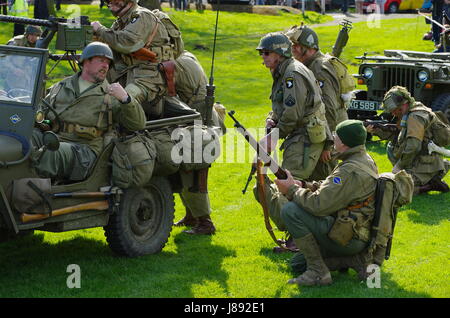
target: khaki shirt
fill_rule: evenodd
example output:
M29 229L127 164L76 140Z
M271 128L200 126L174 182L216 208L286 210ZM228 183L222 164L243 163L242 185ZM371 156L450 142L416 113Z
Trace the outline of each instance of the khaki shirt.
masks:
M331 131L334 131L337 124L344 120L348 119L347 113L340 95L340 83L335 70L333 66L322 52L318 51L310 58L303 63L312 71L316 78L321 89L323 101L325 105L327 121Z
M182 101L190 106L197 102L204 102L206 94L206 86L208 82L206 75L201 65L195 56L191 53L185 50L175 61L175 79L176 91L181 101Z
M339 160L342 160L325 180L309 184L307 188L301 188L296 185L290 186L287 197L311 214L317 216L326 216L333 215L337 212L364 201L375 194L377 180L361 167L364 166L371 170L374 174L378 174L378 170L374 161L366 151L365 146L360 146L354 147L339 155ZM374 213L374 200L369 205L353 212L364 211L370 214Z
M76 124L87 127L94 127L104 132L108 129L108 114L104 113L103 117L98 126L99 115L104 107L105 97L109 83L106 80L99 84L94 84L82 93L79 93L78 79L81 73L77 73L69 77L54 85L50 89L49 94L45 97L45 101L53 107L61 120L68 124ZM134 98L127 104L122 104L115 98L108 95L110 99L113 115L113 123L116 123L131 131L140 130L144 128L145 124L145 114L143 110ZM82 137L73 132L67 132L59 131L60 140L83 144L88 144L94 152L98 155L103 148L103 137L91 138ZM54 123L58 123L52 111L48 111L47 116Z
M298 133L301 128L305 128L307 123L305 117L310 115L317 111L321 111L325 114L325 107L321 99L320 89L312 72L301 63L291 58L283 60L273 74L273 81L272 90L270 98L272 102L272 111L268 116L277 123L276 128L278 128L280 138L285 138L294 133Z
M170 47L170 39L167 30L160 20L149 10L140 6L135 4L125 15L117 19L110 28L102 26L96 33L100 41L104 42L110 46L113 51L115 63L123 63L129 66L137 64L145 64L150 62L133 59L129 54L134 52L144 47L156 26L158 27L157 31L150 45L150 49L156 53L160 53L158 59L167 60L162 57L161 49L157 49L165 46Z

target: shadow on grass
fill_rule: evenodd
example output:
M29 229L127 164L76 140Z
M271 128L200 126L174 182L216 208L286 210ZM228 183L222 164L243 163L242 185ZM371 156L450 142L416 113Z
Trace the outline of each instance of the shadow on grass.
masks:
M235 256L235 252L222 246L212 244L210 236L200 236L192 237L182 233L175 236L176 252L164 250L158 254L132 258L117 257L108 247L105 241L80 235L54 244L45 241L43 232L0 244L1 265L0 270L0 297L149 297L153 298L170 297L195 297L196 284L201 285L206 281L226 293L228 289L227 283L228 275L222 268L222 263L225 258ZM71 273L66 270L70 264L78 264L81 270L81 289L71 289L67 287L67 281ZM212 297L216 296L212 290Z
M450 211L450 207L449 203L450 199L450 193L444 193L436 192L432 191L432 192L425 194L414 196L412 201L406 208L413 211L408 213L407 215L411 222L429 225L438 225L444 220L448 220L448 216ZM401 209L398 213L402 213Z
M395 277L390 273L383 272L383 268L381 266L381 273L379 281L379 288L369 287L376 285L376 280L373 278L368 279L368 282L360 281L359 280L355 271L351 269L347 272L341 272L335 271L331 272L333 284L326 286L301 286L286 284L274 292L273 297L275 298L279 297L285 289L292 289L292 297L305 298L333 298L337 297L342 298L421 298L431 297L426 293L422 293L407 291L395 281ZM275 263L279 262L279 271L288 271L292 277L296 277L300 274L294 273L289 264L290 260L295 254L291 252L279 254L273 253L271 249L263 248L260 252L261 255L265 256ZM288 267L286 268L286 262Z

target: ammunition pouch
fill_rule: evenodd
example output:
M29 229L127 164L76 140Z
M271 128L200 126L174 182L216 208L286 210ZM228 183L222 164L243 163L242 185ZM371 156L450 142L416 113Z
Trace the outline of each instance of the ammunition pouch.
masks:
M150 49L151 51L156 54L156 62L161 62L175 59L173 49L170 45L164 45L166 46L152 47Z
M317 143L321 143L325 141L327 137L327 124L326 120L325 113L319 110L314 113L306 118L306 129L310 140L313 144Z

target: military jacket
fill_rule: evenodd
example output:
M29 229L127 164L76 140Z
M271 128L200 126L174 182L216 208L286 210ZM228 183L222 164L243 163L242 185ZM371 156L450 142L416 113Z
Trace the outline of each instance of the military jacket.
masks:
M342 121L348 118L347 113L340 95L340 83L335 70L333 66L322 52L318 51L310 58L303 63L309 68L315 76L321 89L323 101L325 105L327 122L332 132L334 131L337 124Z
M393 155L397 161L395 164L401 169L405 169L415 177L415 182L422 184L428 182L438 171L442 171L446 170L442 157L436 153L428 154L428 142L433 138L430 126L432 120L431 109L416 101L412 106L407 114L403 117L401 125L401 130L393 143Z
M375 204L374 197L376 188L377 180L374 175L378 176L378 170L374 161L366 151L365 146L360 146L354 147L339 155L338 159L342 161L338 164L330 175L323 181L309 183L306 188L301 188L297 185L292 185L288 191L287 197L309 213L315 216L336 216L337 212L343 211L350 207L360 205L366 201L367 205L352 210L351 213L357 217L356 227L355 231L359 239L366 241L369 239L370 225L375 209Z
M272 102L272 111L269 117L277 123L276 128L278 128L280 138L286 138L290 135L299 133L306 134L305 129L307 123L306 117L316 112L322 112L325 116L325 107L321 99L320 89L312 72L301 63L291 58L283 60L272 75L273 79L272 91L270 98Z
M18 35L8 41L7 45L19 46L24 47L35 47L35 44L33 44L27 41L27 37L26 39L25 35Z
M101 41L109 45L113 51L115 63L123 63L129 66L137 64L146 64L150 62L134 59L130 54L144 47L156 26L158 28L149 48L158 54L158 60L166 60L170 59L170 54L173 54L170 44L170 39L167 30L160 20L149 10L135 4L125 15L117 19L110 28L102 26L96 33Z
M183 102L191 106L195 103L204 102L206 94L206 86L208 82L205 72L197 59L193 54L185 50L175 61L175 78L176 90L179 97Z
M106 80L99 84L94 84L82 93L79 93L78 79L81 73L77 73L69 77L54 85L50 89L49 94L45 97L45 101L53 107L58 115L59 119L66 124L76 124L86 127L94 127L103 132L107 131L108 127L108 114L105 112L98 126L99 116L105 106L105 95L107 95L108 83ZM116 123L131 131L140 130L144 128L145 124L145 114L143 110L134 98L127 104L122 104L115 98L108 95L110 98L113 117L113 123ZM77 143L88 144L94 152L98 155L103 147L103 137L89 138L80 135L75 132L68 132L63 129L58 133L61 140ZM46 117L56 124L59 123L53 112L49 111Z

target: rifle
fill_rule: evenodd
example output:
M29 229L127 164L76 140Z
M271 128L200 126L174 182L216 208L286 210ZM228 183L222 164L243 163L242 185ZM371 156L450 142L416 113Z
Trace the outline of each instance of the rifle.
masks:
M346 45L348 41L349 37L349 33L352 28L352 22L344 19L340 24L342 27L339 32L335 43L332 49L332 55L338 58L341 54L343 49Z
M275 175L279 179L287 179L286 171L281 168L276 162L276 161L271 158L270 154L267 153L265 149L248 131L234 116L235 112L236 111L232 110L227 113L232 119L235 123L234 125L237 129L244 137L255 150L257 156L264 164L264 165L269 167L269 168Z
M400 131L397 125L390 122L391 121L385 120L366 120L362 122L365 127L370 126L374 126L374 128L380 129L384 131L394 132L393 133Z

